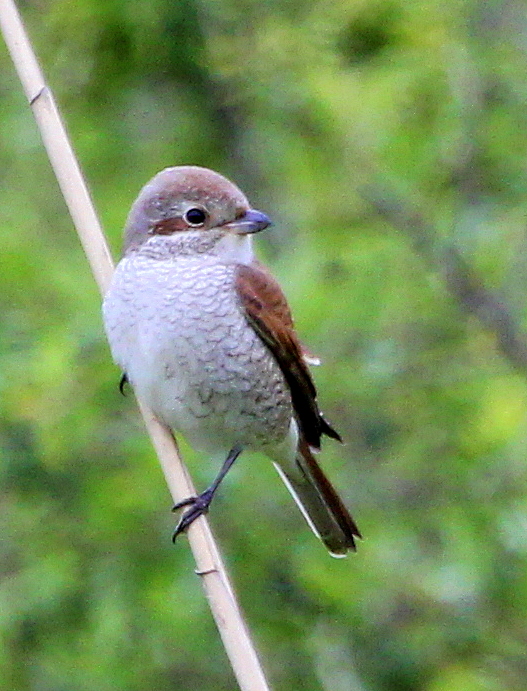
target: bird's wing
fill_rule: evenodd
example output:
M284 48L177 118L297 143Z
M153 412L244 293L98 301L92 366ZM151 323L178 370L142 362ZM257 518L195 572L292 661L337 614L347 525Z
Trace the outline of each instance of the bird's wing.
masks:
M292 402L295 414L305 441L314 449L320 449L320 438L322 434L341 440L338 434L323 417L316 402L316 390L302 348L294 330L292 316L286 299L278 283L260 263L255 262L250 265L237 265L236 280L236 287L241 306L248 321L272 353L280 367L291 392Z

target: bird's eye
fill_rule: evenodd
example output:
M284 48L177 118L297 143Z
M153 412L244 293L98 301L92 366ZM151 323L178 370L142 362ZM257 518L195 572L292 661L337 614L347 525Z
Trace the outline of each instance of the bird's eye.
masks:
M194 227L198 227L203 225L206 219L206 215L205 211L200 208L191 208L187 210L183 216L183 220L190 226Z

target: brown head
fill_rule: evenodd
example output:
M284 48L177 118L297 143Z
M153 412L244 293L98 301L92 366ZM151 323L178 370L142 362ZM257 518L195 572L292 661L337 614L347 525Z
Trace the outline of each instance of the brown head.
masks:
M247 199L240 189L226 178L212 170L195 166L178 166L164 169L145 185L131 208L124 231L124 254L136 249L154 235L170 235L187 231L222 229L227 233L245 234L257 232L268 226L270 221L264 214L251 208Z

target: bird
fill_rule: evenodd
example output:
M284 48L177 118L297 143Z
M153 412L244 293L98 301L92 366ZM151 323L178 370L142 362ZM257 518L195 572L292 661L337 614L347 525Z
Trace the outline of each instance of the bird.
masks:
M103 320L112 355L123 374L120 386L128 381L162 424L184 437L196 451L223 465L211 485L202 493L179 502L173 510L184 509L173 535L174 541L197 518L208 511L213 496L230 468L244 450L261 451L272 461L308 523L333 556L341 557L356 549L356 538L362 538L357 525L315 458L324 436L342 441L318 407L316 389L309 367L315 359L299 342L288 303L277 280L255 256L251 237L271 224L267 214L252 208L243 192L223 175L201 166L183 165L163 169L142 188L130 211L125 225L123 252L103 303Z

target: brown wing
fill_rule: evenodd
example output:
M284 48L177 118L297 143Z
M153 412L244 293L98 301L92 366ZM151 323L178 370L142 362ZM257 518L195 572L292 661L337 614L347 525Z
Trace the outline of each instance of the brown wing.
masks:
M285 325L294 331L294 324L291 312L285 296L282 291L280 285L272 275L260 261L254 260L251 266L254 270L255 275L254 280L265 302L268 306ZM310 351L297 339L297 341L302 357L306 364L311 365L320 365L320 359Z
M304 358L302 348L295 333L291 313L285 297L278 283L261 264L256 262L251 265L237 265L236 286L241 305L249 322L275 357L290 389L294 411L304 438L309 445L316 449L320 449L320 438L322 434L341 440L340 436L326 421L319 410L316 400L316 390L310 373Z

